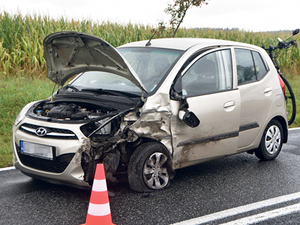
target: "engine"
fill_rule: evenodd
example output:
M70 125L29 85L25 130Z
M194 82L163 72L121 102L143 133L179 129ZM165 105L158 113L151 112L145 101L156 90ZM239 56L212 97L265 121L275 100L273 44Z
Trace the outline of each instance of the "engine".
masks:
M65 102L61 103L61 102L57 103L49 102L45 102L40 104L34 109L34 113L36 116L49 117L53 119L66 120L66 121L71 120L85 120L92 119L96 117L110 113L110 111L101 109L99 106L91 104L85 103L71 103Z

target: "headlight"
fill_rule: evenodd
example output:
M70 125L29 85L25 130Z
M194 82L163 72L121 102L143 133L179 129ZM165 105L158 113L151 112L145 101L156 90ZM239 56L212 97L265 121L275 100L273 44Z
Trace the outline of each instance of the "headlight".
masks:
M32 102L26 105L20 112L17 117L15 121L15 126L17 126L24 118L26 114L26 113L32 105L34 105L37 101L33 102Z
M96 134L110 134L111 132L111 123L109 123L106 125L98 131L97 130ZM100 121L96 122L95 121L95 125L97 126L97 128L101 126L109 120L111 118L106 118Z
M103 135L107 135L111 133L111 122L107 123L106 125L102 127L110 118L105 118L99 121L93 122L91 122L86 124L80 127L80 129L84 135L88 137L88 136L96 130L99 129L96 133L97 134ZM100 129L98 128L103 127ZM91 116L90 118L92 118Z

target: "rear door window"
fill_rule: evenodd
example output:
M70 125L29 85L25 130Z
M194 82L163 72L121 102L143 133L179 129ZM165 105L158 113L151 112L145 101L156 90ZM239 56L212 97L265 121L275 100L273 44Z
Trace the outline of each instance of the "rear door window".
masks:
M236 62L237 68L238 81L238 85L241 85L259 80L263 78L267 72L267 69L261 56L258 52L246 49L235 49Z

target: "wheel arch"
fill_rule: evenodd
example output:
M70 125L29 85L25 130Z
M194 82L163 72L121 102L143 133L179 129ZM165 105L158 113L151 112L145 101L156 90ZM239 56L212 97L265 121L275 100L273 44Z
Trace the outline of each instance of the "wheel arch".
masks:
M152 143L157 143L164 147L164 148L169 154L170 159L172 160L172 155L173 155L171 151L170 153L170 151L163 143L158 140L146 137L140 137L138 143L134 148L134 150L133 150L131 155L134 153L139 146L145 143L154 142Z
M134 151L138 148L141 144L149 142L152 142L160 144L166 151L167 153L168 151L168 169L170 173L170 175L173 174L173 176L171 176L171 180L174 176L175 172L172 165L173 165L173 156L172 152L170 152L168 148L161 142L155 139L147 138L141 138L142 140L142 142L136 147Z
M172 154L164 144L159 141L158 140L145 137L141 137L139 141L138 145L135 146L133 151L131 152L130 159L136 150L137 151L141 145L148 143L154 143L158 144L163 147L168 154L168 160L167 164L168 170L170 174L170 178L172 179L175 175L175 171L173 167L173 159Z
M277 116L275 117L271 120L276 120L281 124L283 131L283 143L287 143L288 139L288 126L286 120L281 116Z
M140 192L147 192L165 188L169 185L170 181L175 175L174 171L172 167L172 162L170 153L166 147L161 143L157 141L150 139L145 139L138 144L135 148L129 160L127 173L128 181L130 188L135 191ZM157 169L156 173L151 173L146 171L146 175L144 175L145 171L144 168L145 164L149 158L151 156L158 152L162 153L167 157L167 161L163 161L165 162L160 165L157 160L159 166L152 167ZM160 176L160 166L163 165L167 170L167 180L159 178ZM153 176L156 176L156 181L153 181ZM149 179L150 183L148 183L148 179L147 175L150 175ZM164 181L161 183L160 185L160 181ZM156 187L152 187L153 184ZM144 180L147 179L147 182Z

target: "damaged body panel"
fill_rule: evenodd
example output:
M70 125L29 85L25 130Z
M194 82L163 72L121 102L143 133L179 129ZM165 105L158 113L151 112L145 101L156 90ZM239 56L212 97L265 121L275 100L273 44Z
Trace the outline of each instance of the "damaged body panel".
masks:
M237 153L253 150L261 156L269 140L267 135L275 130L277 135L272 144L277 147L267 159L275 159L279 153L282 145L287 141L287 125L285 104L277 104L280 97L283 103L284 97L278 80L276 71L266 53L259 48L251 45L227 41L204 39L157 39L126 44L116 49L100 38L87 34L75 32L58 32L44 38L44 46L47 65L47 77L60 86L48 99L30 103L20 112L13 127L12 146L15 167L27 175L51 182L86 187L90 187L93 181L96 164L103 162L108 183L115 183L126 178L132 190L142 192L163 189L169 185L176 169ZM260 56L254 57L256 68L251 71L247 53ZM257 93L247 91L250 85ZM73 75L77 75L73 80L64 85ZM264 94L265 87L272 91ZM260 78L255 74L260 71Z

